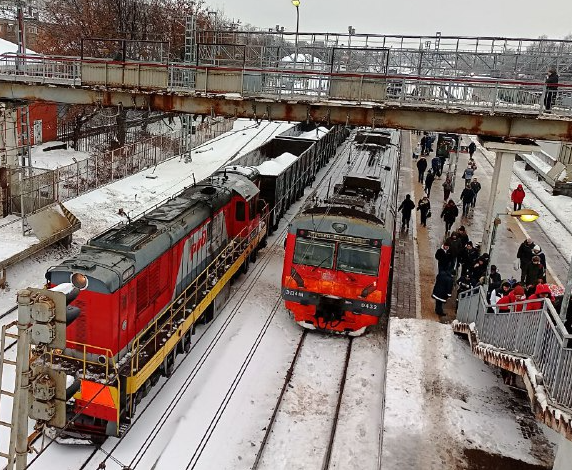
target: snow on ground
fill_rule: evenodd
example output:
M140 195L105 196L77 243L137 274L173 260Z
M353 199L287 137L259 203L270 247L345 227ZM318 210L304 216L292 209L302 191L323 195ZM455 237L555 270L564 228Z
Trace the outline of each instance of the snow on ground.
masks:
M525 400L516 398L489 366L473 356L467 341L452 334L450 326L423 320L405 320L392 318L390 322L389 357L387 367L386 398L382 469L468 469L470 450L475 449L512 458L518 461L551 466L556 435L536 422Z
M57 141L52 141L31 147L31 158L32 166L36 168L50 169L54 169L69 165L88 159L90 155L85 152L73 150L70 146L67 149L45 150L55 146L63 145L63 142Z
M260 470L302 470L308 468L316 469L320 468L325 456L334 414L337 402L339 385L342 375L348 340L343 338L313 333L308 333L291 381L284 397L260 464Z
M74 234L74 245L69 251L58 247L49 248L41 253L8 269L7 276L9 288L0 291L0 314L14 305L16 290L28 287L36 287L43 284L45 270L71 256L79 249L79 245L117 223L126 221L117 212L121 208L131 216L140 214L192 184L194 180L199 181L211 174L222 165L231 160L258 147L274 136L292 128L294 124L275 122L263 122L259 125L252 121L241 119L235 122L232 130L204 144L193 151L192 161L187 163L177 156L157 166L155 170L149 169L92 191L66 202L65 206L82 222L82 228ZM11 232L10 236L4 234L0 227L1 246L9 246L4 240L10 240L9 244L14 248L19 242L24 249L35 241L29 237L17 236L17 232Z
M0 38L0 54L16 54L18 51L18 45L14 43L4 39ZM26 49L26 54L37 54L36 52L29 49Z
M8 259L40 241L34 236L22 237L22 228L21 219L16 216L10 215L1 219L0 224L1 241L0 246L0 260ZM4 311L0 308L0 313Z

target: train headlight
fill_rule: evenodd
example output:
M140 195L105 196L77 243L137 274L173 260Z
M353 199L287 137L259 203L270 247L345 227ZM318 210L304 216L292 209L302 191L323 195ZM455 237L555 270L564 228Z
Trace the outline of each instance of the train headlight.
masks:
M87 289L88 285L88 278L84 274L78 273L73 273L70 277L70 281L73 285L75 287L81 290Z

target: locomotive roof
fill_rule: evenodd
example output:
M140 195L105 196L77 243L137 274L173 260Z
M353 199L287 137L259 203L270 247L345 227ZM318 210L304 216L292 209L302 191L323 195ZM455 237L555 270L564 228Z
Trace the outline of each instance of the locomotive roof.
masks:
M130 223L116 226L95 237L82 247L81 251L76 257L48 270L52 273L57 272L82 272L104 283L111 292L117 289L127 278L143 269L171 247L197 228L207 219L230 202L233 192L249 200L259 192L255 184L242 174L226 174L212 177L196 185L185 189L167 201ZM59 279L55 283L65 282ZM125 276L128 271L131 275Z

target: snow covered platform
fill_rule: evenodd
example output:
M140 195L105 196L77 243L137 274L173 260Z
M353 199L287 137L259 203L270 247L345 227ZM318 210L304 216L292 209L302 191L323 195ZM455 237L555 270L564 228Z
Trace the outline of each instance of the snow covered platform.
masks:
M473 356L468 341L454 334L449 325L423 320L390 318L387 373L382 467L389 469L477 469L482 468L531 469L551 468L559 436L543 425L535 421L525 394L507 387L494 369Z

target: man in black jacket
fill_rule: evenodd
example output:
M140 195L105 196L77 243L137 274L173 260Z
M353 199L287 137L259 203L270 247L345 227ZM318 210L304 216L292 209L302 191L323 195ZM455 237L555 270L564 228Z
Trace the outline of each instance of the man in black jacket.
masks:
M524 282L526 273L526 269L528 265L532 263L533 251L535 244L529 237L519 246L517 253L517 257L520 261L521 273L521 282Z
M445 316L443 309L443 305L452 294L453 285L454 281L451 272L447 270L443 270L438 273L434 286L432 296L435 300L436 304L435 309L435 313L439 316Z
M427 168L428 164L427 159L423 156L421 156L417 162L418 176L418 182L422 184L423 184L424 180L424 174Z
M474 194L472 205L473 209L475 207L478 193L481 189L481 183L477 181L477 178L473 178L473 180L471 183L471 189L473 190Z
M551 108L556 98L559 80L559 77L555 68L550 68L545 82L546 84L546 90L545 94L544 101L545 112L551 112Z
M411 197L408 193L405 198L399 206L398 211L402 211L402 222L401 231L405 230L405 228L409 229L409 224L411 216L412 211L415 207L414 203L411 199Z
M476 145L472 140L468 147L469 154L471 160L473 157L474 152L475 154L476 149Z

